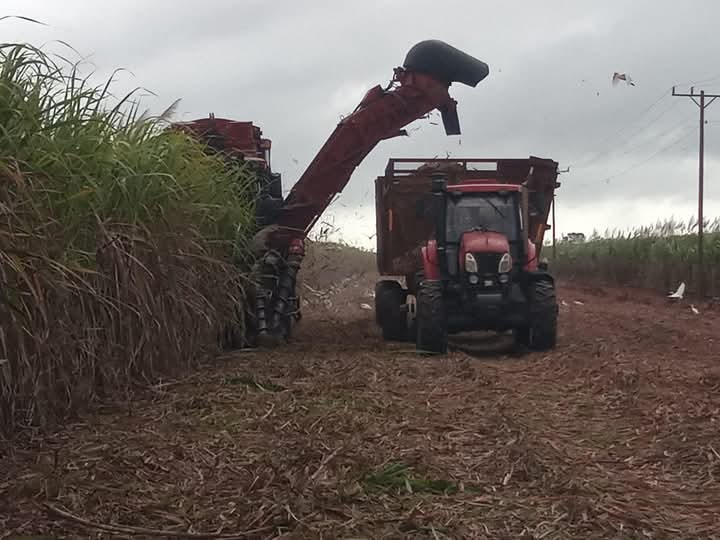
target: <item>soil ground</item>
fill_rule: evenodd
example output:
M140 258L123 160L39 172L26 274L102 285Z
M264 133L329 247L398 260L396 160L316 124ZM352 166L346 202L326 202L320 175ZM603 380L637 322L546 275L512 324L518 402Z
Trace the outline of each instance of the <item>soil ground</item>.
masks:
M686 303L672 304L660 296L643 291L590 288L561 283L560 339L555 352L515 354L505 338L465 336L448 357L418 358L411 345L382 342L370 309L373 279L369 274L325 293L309 288L305 315L292 344L274 351L230 353L185 379L158 384L130 402L108 403L62 430L4 450L0 470L0 538L37 534L49 538L159 537L276 538L720 538L720 318L712 305L698 305L699 316Z

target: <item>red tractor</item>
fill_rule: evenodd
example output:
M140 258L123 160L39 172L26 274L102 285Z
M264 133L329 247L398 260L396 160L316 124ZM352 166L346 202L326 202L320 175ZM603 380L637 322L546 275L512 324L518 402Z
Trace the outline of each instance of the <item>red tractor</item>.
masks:
M474 87L490 73L487 64L441 41L427 40L414 45L407 54L402 67L395 68L392 80L384 87L378 85L370 89L352 113L342 119L285 199L282 199L280 179L268 171L267 189L261 191L256 211L261 228L256 237L257 260L253 273L256 278L254 330L260 344L276 344L289 340L293 321L298 317L299 303L295 292L297 275L304 256L304 240L333 199L346 185L355 169L377 144L386 139L407 134L402 128L436 109L440 111L447 135L459 135L460 131L456 102L449 94L449 88L454 82ZM235 148L237 155L269 162L269 144L247 123L211 118L176 126L188 130L222 151ZM268 151L267 159L262 153Z
M382 275L404 277L405 287L396 279L381 280L376 286L376 320L387 340L414 339L419 352L442 353L447 351L449 334L465 331L487 330L500 332L512 330L517 342L534 350L548 350L556 345L558 307L553 278L539 259L548 216L557 184L558 165L555 161L530 157L526 159L449 159L424 162L408 159L390 160L384 176L377 178L376 185L378 269Z

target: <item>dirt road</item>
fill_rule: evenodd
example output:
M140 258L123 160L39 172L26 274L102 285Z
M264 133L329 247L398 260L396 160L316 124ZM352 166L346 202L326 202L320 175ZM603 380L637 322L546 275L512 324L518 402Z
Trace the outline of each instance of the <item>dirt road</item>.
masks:
M444 358L417 358L410 345L382 343L373 322L373 312L361 308L368 287L343 288L322 307L311 307L292 345L271 354L254 352L228 355L203 372L147 390L135 402L109 405L47 439L33 441L3 456L0 474L0 532L87 538L99 534L77 521L82 518L125 535L147 528L170 531L211 532L246 538L720 538L720 336L720 319L710 306L698 306L702 314L644 292L589 289L565 284L561 289L561 337L554 353L518 356L505 349L504 342L464 341L463 345L484 350L476 356L457 351Z

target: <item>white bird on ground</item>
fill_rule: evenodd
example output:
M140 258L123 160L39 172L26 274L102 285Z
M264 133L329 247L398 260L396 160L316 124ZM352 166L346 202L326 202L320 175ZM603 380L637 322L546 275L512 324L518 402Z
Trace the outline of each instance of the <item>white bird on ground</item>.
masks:
M363 304L360 304L361 309L366 310L371 310L373 309L370 305L366 303L361 303Z
M669 294L667 298L678 299L682 299L684 295L685 289L686 287L684 282L682 282L676 291Z
M692 312L696 315L698 315L700 313L698 309L693 305L691 303L690 309L691 307Z

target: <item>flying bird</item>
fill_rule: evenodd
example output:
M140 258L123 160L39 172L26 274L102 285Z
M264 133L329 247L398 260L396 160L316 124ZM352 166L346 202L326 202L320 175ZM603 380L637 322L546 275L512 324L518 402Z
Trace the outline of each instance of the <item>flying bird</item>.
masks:
M632 81L631 77L624 73L622 73L614 72L614 73L612 77L612 83L614 86L618 84L620 80L621 81L625 81L628 85L633 86L636 84Z

